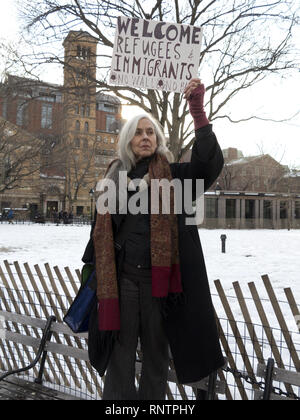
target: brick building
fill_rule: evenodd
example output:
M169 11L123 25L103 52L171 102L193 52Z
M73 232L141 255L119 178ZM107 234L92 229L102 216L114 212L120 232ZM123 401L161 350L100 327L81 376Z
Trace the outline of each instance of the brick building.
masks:
M219 228L269 228L273 229L288 228L300 228L300 171L290 171L288 167L281 164L268 155L263 155L243 157L241 152L231 147L230 153L224 153L224 168L216 181L205 195L205 216L204 227Z
M24 190L20 189L7 190L0 194L0 208L9 206L16 207L28 206L34 211L38 211L49 216L52 211L68 210L78 215L90 215L93 189L110 161L115 157L118 133L121 126L121 103L116 97L98 92L96 88L96 72L97 40L85 31L70 31L64 42L65 59L64 68L64 85L51 84L29 79L8 75L1 87L0 96L0 116L29 134L43 140L43 149L40 155L40 166L39 177L24 196Z

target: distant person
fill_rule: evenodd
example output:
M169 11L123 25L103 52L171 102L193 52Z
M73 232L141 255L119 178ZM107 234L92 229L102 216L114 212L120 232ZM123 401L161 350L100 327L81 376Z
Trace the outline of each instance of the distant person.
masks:
M55 210L53 213L53 219L54 223L56 223L57 226L59 223L59 219L57 210L56 212Z
M69 223L72 224L73 222L73 215L72 210L69 214L68 219L69 219Z
M68 223L68 214L65 210L63 213L63 223L66 224Z
M9 224L13 224L14 213L12 209L10 209L8 213L7 217Z
M63 220L63 211L61 210L58 215L59 223Z

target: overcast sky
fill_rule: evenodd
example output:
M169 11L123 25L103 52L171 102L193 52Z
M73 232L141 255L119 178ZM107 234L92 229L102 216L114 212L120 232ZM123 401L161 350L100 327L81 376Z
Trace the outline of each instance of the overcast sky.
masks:
M236 147L242 151L245 156L259 154L260 150L271 155L283 164L300 168L300 112L293 120L279 123L254 120L244 123L234 124L218 119L214 124L214 130L222 148ZM256 87L238 96L231 105L236 117L243 117L258 114L262 117L280 120L288 118L300 111L300 71L295 77L282 80L273 77L266 80ZM14 5L14 0L0 0L0 38L10 41L17 40L18 22ZM124 107L124 119L129 115L128 110ZM130 109L130 116L135 112L141 112Z

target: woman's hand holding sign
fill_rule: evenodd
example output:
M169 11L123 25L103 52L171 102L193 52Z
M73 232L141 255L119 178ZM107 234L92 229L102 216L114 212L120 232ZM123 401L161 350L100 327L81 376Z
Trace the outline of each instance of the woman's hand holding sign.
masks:
M184 91L184 98L188 100L189 107L190 113L194 120L195 130L203 127L209 124L209 122L206 116L204 108L204 99L205 89L204 84L201 83L201 80L197 78L192 78Z
M195 78L194 78L190 80L184 91L184 98L188 100L193 91L196 95L200 90L199 88L201 87L201 92L202 90L205 91L204 85L202 84L201 83L201 79ZM196 93L195 90L195 89L197 89Z

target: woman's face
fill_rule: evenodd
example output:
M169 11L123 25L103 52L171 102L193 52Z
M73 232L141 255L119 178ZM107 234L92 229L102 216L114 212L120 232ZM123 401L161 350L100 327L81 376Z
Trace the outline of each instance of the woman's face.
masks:
M142 118L138 123L136 130L135 135L131 141L131 147L134 154L139 159L150 156L154 153L157 147L157 138L155 132L154 127L151 121L146 118Z

